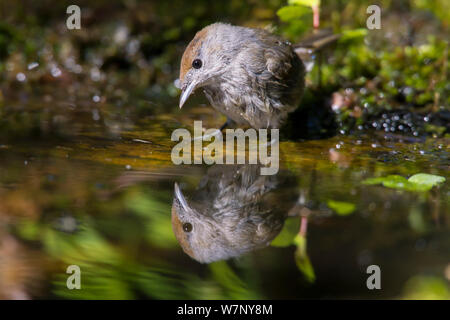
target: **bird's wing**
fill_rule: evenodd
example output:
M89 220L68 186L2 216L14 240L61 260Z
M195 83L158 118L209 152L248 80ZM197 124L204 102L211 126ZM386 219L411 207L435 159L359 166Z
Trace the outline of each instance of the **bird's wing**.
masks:
M283 80L287 78L292 71L293 52L288 46L284 44L285 45L279 45L268 47L264 50L264 56L266 64L266 68L270 76L278 80ZM280 85L288 85L281 81Z

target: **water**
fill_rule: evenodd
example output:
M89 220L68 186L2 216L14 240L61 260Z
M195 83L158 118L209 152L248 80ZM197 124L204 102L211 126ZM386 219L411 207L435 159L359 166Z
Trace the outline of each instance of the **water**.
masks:
M179 183L188 202L202 192L202 181L215 170L234 170L202 166L174 166L170 158L172 130L181 126L191 128L194 120L203 120L205 127L219 127L224 119L205 106L187 107L180 111L176 107L156 106L154 112L142 113L90 98L73 104L65 99L46 101L45 96L20 102L5 103L2 111L0 149L0 298L152 298L161 299L322 298L375 298L446 297L450 276L449 189L447 183L426 193L409 192L361 184L367 178L397 174L407 177L420 172L449 177L449 145L446 139L416 139L365 133L359 136L339 135L328 139L304 141L281 141L281 168L270 188L264 191L264 200L257 203L261 210L278 210L284 222L283 237L277 244L246 253L239 258L202 265L184 253L172 231L171 212L175 182ZM307 218L306 244L291 243L300 225L299 218L284 216L290 205ZM368 290L366 268L374 264L381 267L381 290ZM81 290L67 290L68 265L78 265L81 270ZM208 199L203 199L203 209L208 207Z

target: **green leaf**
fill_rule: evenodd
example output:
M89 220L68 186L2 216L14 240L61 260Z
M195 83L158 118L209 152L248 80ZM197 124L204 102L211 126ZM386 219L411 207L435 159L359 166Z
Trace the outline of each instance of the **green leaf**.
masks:
M429 174L423 173L419 173L412 176L407 180L410 182L416 184L424 185L432 187L442 183L446 180L445 177Z
M339 40L340 43L343 43L351 41L361 40L366 36L368 32L367 29L363 28L358 28L360 29L347 30L342 32L342 35Z
M291 217L286 219L285 223L283 228L276 238L271 242L271 245L275 247L286 247L292 245L297 234L298 234L300 226L300 221L299 217Z
M407 179L401 176L397 175L390 175L384 180L382 184L386 187L390 188L399 189L408 189L410 186Z
M294 242L297 246L297 250L295 252L295 258L296 264L300 271L304 276L308 282L312 283L315 282L315 274L313 266L311 262L307 253L306 246L306 237L299 234L295 237Z
M320 0L290 0L287 2L291 5L298 5L311 7L316 6L320 6Z
M397 175L390 175L386 177L370 178L365 180L361 183L368 185L382 184L384 186L389 188L405 190L413 190L415 189L414 185L410 183L407 179L401 176Z
M362 184L367 185L374 185L381 184L385 181L386 177L377 177L375 178L368 178L362 181Z
M338 215L345 216L350 214L354 212L356 205L352 203L330 200L327 203L328 207L334 210Z
M287 6L280 8L277 12L277 14L282 22L290 22L295 20L299 20L301 18L306 15L310 15L312 11L308 8L300 6Z
M410 191L422 192L427 191L439 184L445 181L444 177L427 174L423 173L418 174L414 175L408 179L398 175L390 175L386 177L370 178L363 181L362 183L366 185L370 185L381 184L386 187L390 188L403 190Z

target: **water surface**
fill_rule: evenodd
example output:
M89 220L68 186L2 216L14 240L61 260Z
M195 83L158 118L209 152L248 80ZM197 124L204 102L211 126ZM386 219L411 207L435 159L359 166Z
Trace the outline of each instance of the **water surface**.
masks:
M285 217L283 234L270 246L246 253L238 258L206 264L199 263L184 253L172 232L171 213L175 181L179 184L188 200L194 197L211 168L205 165L175 166L170 160L172 130L179 127L192 128L194 119L203 121L205 127L218 127L224 119L205 106L190 106L179 111L174 100L166 106L156 106L151 113L139 113L134 108L123 109L112 103L88 99L68 103L66 98L50 100L37 94L37 98L18 99L4 102L1 119L3 136L0 141L0 298L103 298L210 299L295 298L378 298L443 297L447 294L450 269L450 192L446 183L428 192L410 192L362 184L363 179L396 174L406 177L422 172L449 177L449 139L430 139L379 134L367 132L358 136L339 135L321 140L284 141L280 143L281 167L279 175L284 177L283 192L277 192L278 184L268 191L268 199L261 203L261 210L284 209L283 193L292 195L298 212L307 217L306 242L293 241L300 225L299 216ZM367 290L367 267L374 264L380 266L382 274L382 290ZM81 290L67 290L68 265L78 265L82 270Z

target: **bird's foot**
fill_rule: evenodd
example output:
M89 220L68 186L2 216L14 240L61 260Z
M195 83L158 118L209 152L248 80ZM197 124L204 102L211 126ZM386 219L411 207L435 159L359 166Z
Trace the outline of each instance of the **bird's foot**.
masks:
M221 131L222 131L226 128L233 127L235 124L235 122L229 118L227 118L226 122L218 129Z

